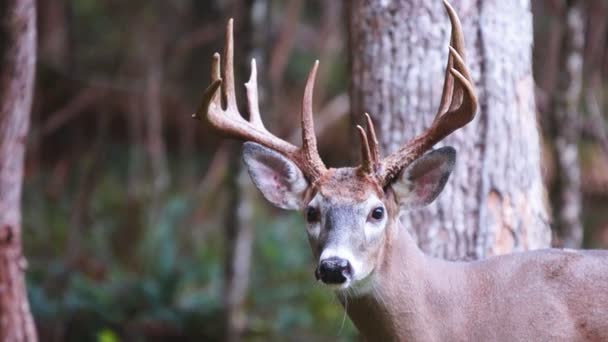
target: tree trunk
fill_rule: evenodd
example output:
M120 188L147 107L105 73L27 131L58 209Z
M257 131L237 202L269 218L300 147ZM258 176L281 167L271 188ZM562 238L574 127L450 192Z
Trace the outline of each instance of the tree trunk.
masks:
M68 20L68 5L65 0L46 0L39 2L39 16L38 21L40 29L40 36L39 43L40 55L45 57L39 62L45 62L56 68L64 71L70 64L69 52L72 50L69 47Z
M229 165L228 187L230 195L225 227L226 248L225 271L224 277L225 283L223 296L225 312L225 341L230 342L240 341L247 324L245 308L245 302L248 294L253 240L252 209L253 198L252 188L246 170L241 166L240 149L240 144L231 144L231 158Z
M225 312L224 340L228 342L240 341L247 325L247 318L245 306L249 288L252 249L254 240L252 204L256 195L256 191L249 180L249 176L241 161L241 144L235 144L231 143L228 180L229 202L225 227L226 249L225 269L224 279L225 283L223 296ZM232 13L240 22L235 36L238 41L235 45L236 51L234 56L244 56L237 59L236 76L243 80L247 79L250 71L250 58L255 56L258 70L264 70L265 60L260 46L267 41L264 36L266 30L258 29L264 27L267 22L269 3L265 0L239 0L234 2ZM243 82L237 81L237 98L241 104L245 104L244 89L238 85ZM259 84L261 93L264 85ZM243 111L245 115L249 114Z
M22 253L21 238L21 190L22 186L24 158L32 99L36 56L36 9L34 0L6 0L0 2L0 341L37 341L34 322L30 312L25 284L24 273L27 263Z
M151 178L155 196L165 191L168 187L170 179L166 153L166 147L163 126L162 89L163 69L161 53L162 42L158 42L158 46L152 49L147 58L147 65L145 71L145 92L143 103L146 120L146 147L151 173Z
M550 246L550 235L540 165L540 149L533 93L533 80L531 72L532 22L529 1L502 1L498 0L476 1L453 0L453 4L462 22L465 37L467 62L476 86L480 106L473 122L449 137L442 144L454 146L458 151L457 165L444 191L432 206L404 215L403 219L425 253L449 259L476 259L498 254ZM354 120L359 121L364 112L370 112L379 130L379 139L385 154L394 151L397 147L429 126L437 109L441 94L449 41L450 25L441 1L403 0L389 2L381 0L365 1L350 1L349 16L351 80L351 107Z

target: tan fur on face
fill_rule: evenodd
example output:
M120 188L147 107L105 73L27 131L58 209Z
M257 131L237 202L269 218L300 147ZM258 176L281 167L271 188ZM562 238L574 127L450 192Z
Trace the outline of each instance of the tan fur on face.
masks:
M381 199L385 196L381 187L373 176L359 172L358 168L340 168L338 169L331 169L327 172L314 184L313 188L321 193L324 197L342 200L349 200L355 202L361 202L368 198L372 192Z
M314 184L306 200L307 205L316 208L320 211L321 218L319 222L309 223L307 231L313 254L320 261L331 256L338 257L348 260L353 268L352 281L347 282L344 287L352 285L356 287L362 279L366 279L365 283L369 283L370 276L381 262L383 251L387 242L387 226L396 213L397 207L395 198L390 191L385 193L374 177L361 173L357 168L332 169ZM378 206L384 207L385 211L382 221L370 219L370 212Z

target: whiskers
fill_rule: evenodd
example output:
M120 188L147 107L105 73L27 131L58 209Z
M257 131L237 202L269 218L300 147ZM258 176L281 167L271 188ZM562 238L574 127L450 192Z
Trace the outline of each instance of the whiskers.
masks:
M350 291L350 287L346 289L338 292L338 295L342 294L343 296L344 310L343 317L337 336L340 336L343 330L345 323L347 314L348 306L348 298Z

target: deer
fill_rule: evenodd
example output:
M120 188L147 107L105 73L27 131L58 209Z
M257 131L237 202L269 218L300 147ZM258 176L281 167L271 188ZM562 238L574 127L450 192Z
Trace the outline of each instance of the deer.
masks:
M245 120L237 108L233 66L233 26L231 18L227 26L223 62L215 52L211 64L211 83L205 91L194 118L205 120L215 131L243 141L242 158L253 182L267 200L279 208L302 211L306 222L306 231L316 266L314 273L317 280L335 292L348 315L366 341L608 341L608 251L592 250L547 249L496 256L474 261L448 261L424 255L399 219L402 213L431 203L443 189L456 162L456 150L449 146L433 149L435 144L474 119L478 103L475 88L464 58L464 39L460 21L452 5L443 0L452 29L442 95L435 118L429 128L387 156L381 157L372 119L365 113L366 127L356 126L361 143L361 164L355 167L327 168L319 156L314 129L312 102L315 77L318 66L317 60L306 78L301 110L302 145L298 147L270 133L264 126L259 112L256 63L252 59L250 79L245 84L249 119Z

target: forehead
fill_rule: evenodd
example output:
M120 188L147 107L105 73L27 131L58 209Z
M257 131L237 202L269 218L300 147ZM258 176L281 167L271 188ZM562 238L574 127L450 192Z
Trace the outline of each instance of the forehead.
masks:
M364 201L370 197L370 195L375 195L379 198L383 198L383 191L381 187L374 178L366 174L359 172L357 168L341 168L337 169L331 169L327 172L316 182L315 187L316 192L320 194L325 198L337 202L359 202Z

